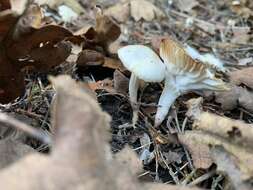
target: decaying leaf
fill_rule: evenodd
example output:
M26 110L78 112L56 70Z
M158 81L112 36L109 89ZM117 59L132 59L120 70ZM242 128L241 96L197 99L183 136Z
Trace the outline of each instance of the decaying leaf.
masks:
M218 167L217 170L226 173L228 177L229 175L230 180L233 185L235 189L246 190L250 190L251 188L242 180L242 176L241 172L238 167L237 167L234 159L233 156L228 153L227 153L225 149L221 147L214 147L216 148L212 148L211 153L212 159L214 160Z
M126 22L131 15L134 19L136 21L143 19L147 21L151 21L156 18L160 19L166 16L165 15L160 9L150 2L146 0L124 0L109 8L105 11L105 14L110 16L117 20L119 22Z
M83 90L70 77L64 76L51 79L56 90L56 96L53 113L54 137L54 141L51 153L48 155L44 155L37 153L32 154L6 168L0 172L0 182L4 190L30 190L35 189L39 190L82 189L92 190L99 189L110 189L114 190L118 189L127 190L152 190L150 189L163 190L167 189L174 190L186 190L189 188L183 187L175 187L170 185L154 184L145 184L139 183L134 175L138 170L139 165L137 159L130 150L125 150L131 157L131 161L125 157L123 159L123 154L115 159L110 151L109 144L109 117L106 113L102 111L97 102L88 94ZM133 164L126 165L126 160Z
M247 124L241 121L237 120L233 120L228 118L205 112L202 112L199 117L195 119L193 126L194 130L188 131L184 134L179 136L180 141L188 147L193 156L193 162L198 168L201 164L200 163L204 163L205 168L210 166L213 161L210 155L210 147L218 146L222 146L225 150L235 158L237 165L242 173L243 179L249 178L253 173L253 167L251 167L253 164L253 147L252 145L253 127L251 124ZM199 162L201 158L201 162ZM202 152L205 151L205 153ZM199 155L199 157L196 156Z
M230 79L234 84L238 85L243 84L247 86L252 89L253 89L253 77L252 75L253 71L253 67L248 67L250 68L247 68L240 70L232 72L228 75L230 75Z
M253 111L253 101L252 103L253 97L253 93L245 88L237 86L233 86L229 91L223 92L215 92L215 101L219 103L221 103L222 109L226 110L230 110L235 109L238 105L241 106L250 111Z
M69 55L71 51L71 47L67 43L61 42L66 38L72 36L72 33L66 29L59 26L51 25L43 26L42 21L43 16L40 7L34 4L29 5L25 10L26 1L10 1L11 8L0 13L0 41L2 42L0 46L0 103L7 103L21 95L24 91L24 77L21 70L26 67L32 68L41 71L47 70L54 66L58 65L64 61Z
M34 153L35 151L34 149L29 146L16 141L9 139L5 139L7 140L0 140L0 153L1 157L0 162L0 169L4 168L13 163L14 163L25 156L31 153Z
M108 48L108 46L118 38L120 34L121 33L120 28L111 18L103 14L103 11L99 8L97 6L96 11L96 24L95 28L91 27L84 35L89 42L93 44L96 44L102 46L106 51Z
M133 17L135 21L140 21L138 20L143 19L147 21L151 21L155 18L161 18L165 16L163 12L157 7L150 2L145 0L131 0L130 5L131 16Z
M115 19L119 22L126 22L130 15L130 7L129 2L123 3L121 2L105 10L105 15L111 16L111 17Z
M128 91L129 81L129 79L122 73L118 70L115 70L113 80L114 85L113 85L115 90L118 92L126 95Z

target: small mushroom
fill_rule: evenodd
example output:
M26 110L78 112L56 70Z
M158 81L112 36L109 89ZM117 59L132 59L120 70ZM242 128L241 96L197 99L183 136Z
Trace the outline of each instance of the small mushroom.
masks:
M159 104L155 120L155 126L159 126L165 118L167 114L172 103L173 98L175 100L178 96L192 90L206 90L223 91L229 89L227 85L221 80L216 78L211 69L209 65L199 62L191 57L179 44L172 40L168 38L161 41L160 48L160 55L164 62L166 67L165 87L161 96L158 104Z
M132 72L129 85L129 91L130 99L133 110L136 110L137 97L137 93L139 86L139 80L141 79L147 82L160 82L165 80L164 89L159 99L157 112L155 118L155 127L159 126L165 118L171 106L179 96L191 90L197 90L206 89L218 91L229 89L222 80L216 78L207 64L201 63L191 57L181 46L171 39L165 39L161 41L160 48L160 55L163 61L163 63L159 57L154 51L147 47L142 45L131 45L121 48L118 52L119 57L125 67ZM134 111L133 122L137 117L137 113Z
M133 110L133 123L134 125L137 119L137 94L139 86L140 79L146 82L160 82L164 80L165 76L165 68L164 64L159 57L153 50L148 47L141 45L128 45L118 50L118 55L123 64L128 70L132 72L130 79L129 86L129 94L131 103Z

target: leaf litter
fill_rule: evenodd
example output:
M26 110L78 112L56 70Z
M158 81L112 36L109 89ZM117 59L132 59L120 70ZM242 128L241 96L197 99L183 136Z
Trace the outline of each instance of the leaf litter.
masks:
M199 0L159 1L147 0L139 1L129 0L115 1L111 0L101 1L99 6L92 0L87 1L59 0L49 1L37 0L32 3L26 0L18 1L1 0L0 5L0 100L0 111L17 118L21 114L25 125L12 119L8 122L1 119L0 159L1 171L2 189L106 189L193 189L197 187L207 189L252 189L252 182L252 116L253 104L251 72L252 46L252 35L250 31L252 20L252 15L249 10L253 7L251 1L203 1ZM214 65L209 68L216 77L223 80L231 88L222 92L192 90L179 96L173 103L164 121L160 126L154 127L155 115L158 108L157 102L164 88L164 83L145 83L141 80L138 96L138 119L134 128L132 124L133 112L128 92L130 73L118 59L117 50L127 45L140 44L151 47L158 55L160 43L163 38L173 39L184 47L192 47L198 52L200 57L206 55L205 60L190 54L194 61L214 64L218 59L222 66L222 70ZM70 77L62 76L51 78L52 84L48 81L48 75L58 75L67 74L79 82L74 82Z

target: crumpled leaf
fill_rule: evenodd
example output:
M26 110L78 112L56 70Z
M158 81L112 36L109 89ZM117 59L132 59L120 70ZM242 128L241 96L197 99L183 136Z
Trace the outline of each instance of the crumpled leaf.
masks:
M180 141L188 147L192 155L193 159L193 163L198 167L200 166L199 162L201 158L201 162L205 168L209 167L213 161L210 155L210 147L218 146L222 146L228 153L234 156L237 164L239 168L242 173L243 179L246 179L253 175L253 167L251 167L253 164L253 148L252 144L253 130L253 124L247 124L239 120L233 120L228 118L205 112L202 112L195 120L193 124L193 131L186 131L185 134L179 136ZM198 155L200 157L195 157ZM205 153L202 152L205 151Z
M157 19L164 17L165 15L161 10L150 2L145 0L131 0L130 5L131 16L133 17L135 21L140 21L138 20L143 19L147 21L151 21L156 18L159 18Z
M117 5L112 6L105 10L105 15L111 16L111 17L115 19L119 22L124 22L122 23L126 22L130 15L130 6L129 2L124 3L120 2L116 4Z
M222 104L221 105L221 106L223 110L231 110L237 108L238 106L239 105L250 111L253 111L253 93L250 91L242 87L236 86L232 86L229 91L223 92L215 92L215 101Z
M247 86L252 89L253 89L253 77L252 75L253 71L253 67L248 67L250 68L241 69L243 70L234 71L230 73L229 74L231 82L232 82L237 85L243 84Z
M123 0L121 1L115 5L105 10L105 14L110 16L117 20L119 22L126 22L129 17L132 16L136 22L142 19L143 19L147 21L151 21L156 18L160 19L166 16L165 15L160 9L150 2L146 0Z
M31 190L35 189L39 190L82 189L92 190L99 189L146 190L156 189L163 190L167 189L176 190L186 190L189 188L183 187L179 187L167 185L152 185L139 183L134 175L138 170L136 166L137 160L136 156L131 156L131 165L126 165L125 161L129 162L128 158L123 158L124 161L119 161L119 156L116 160L110 151L109 144L109 116L103 112L96 101L73 81L70 77L65 76L61 76L56 78L50 78L56 90L56 98L54 104L53 117L54 141L51 153L48 155L43 155L38 153L32 154L10 166L0 172L0 182L4 190ZM135 168L128 168L131 167L135 166Z
M213 159L217 165L218 166L217 170L220 171L224 172L229 176L230 180L233 185L235 189L248 190L252 189L242 180L242 178L241 173L238 167L237 167L233 157L231 156L233 155L228 154L224 148L220 147L213 147L211 151L211 155Z
M72 36L71 32L62 27L53 25L43 26L42 21L43 16L40 7L34 4L30 4L21 16L10 9L0 12L0 43L1 41L0 47L0 103L7 103L21 95L24 91L24 77L21 70L26 67L36 69L41 71L50 69L52 67L60 64L67 58L71 51L70 52L71 47L65 43L59 43L66 38ZM21 12L22 8L26 3L26 1L11 1L15 6L10 8L20 9L17 12Z

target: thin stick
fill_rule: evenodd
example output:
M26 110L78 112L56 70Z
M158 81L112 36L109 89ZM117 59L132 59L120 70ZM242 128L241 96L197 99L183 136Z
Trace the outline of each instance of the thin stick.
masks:
M47 134L41 130L38 130L16 119L11 117L4 113L1 113L0 111L0 123L6 124L14 128L24 132L33 137L41 141L46 144L51 144L51 137Z

